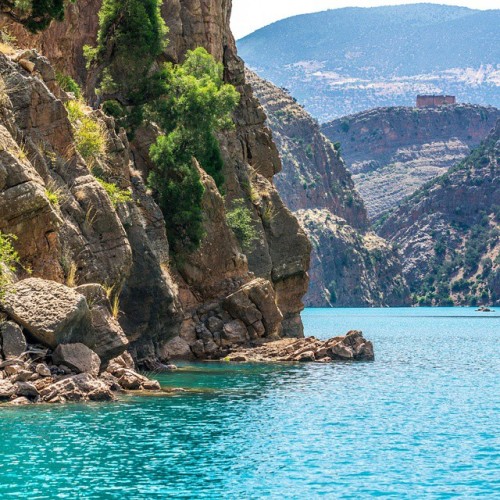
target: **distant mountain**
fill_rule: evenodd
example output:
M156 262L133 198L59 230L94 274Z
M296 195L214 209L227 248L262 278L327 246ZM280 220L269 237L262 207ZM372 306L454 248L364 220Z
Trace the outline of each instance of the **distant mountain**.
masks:
M458 101L500 106L500 10L479 11L465 8L430 4L409 5L368 8L346 8L292 17L272 24L249 35L238 42L239 53L249 66L261 76L279 86L285 86L321 122L370 108L397 105L412 106L418 93L445 93L457 96Z
M500 116L500 110L493 107L463 104L420 109L407 107L378 108L341 118L322 125L322 132L334 143L339 142L344 160L352 174L357 188L367 205L369 216L374 219L395 206L429 180L445 173L448 169L461 161L491 132Z
M399 247L404 257L404 272L416 303L423 305L453 305L500 304L500 122L480 147L473 151L465 160L449 170L446 174L428 183L381 221L380 234Z
M286 92L263 80L253 73L247 72L247 79L265 110L283 165L282 171L274 177L275 185L286 205L291 209L310 238L313 247L310 272L310 287L305 299L306 306L321 307L405 305L409 303L409 292L402 276L402 267L397 253L389 243L375 234L371 228L363 202L356 191L351 176L335 146L322 134L318 123Z

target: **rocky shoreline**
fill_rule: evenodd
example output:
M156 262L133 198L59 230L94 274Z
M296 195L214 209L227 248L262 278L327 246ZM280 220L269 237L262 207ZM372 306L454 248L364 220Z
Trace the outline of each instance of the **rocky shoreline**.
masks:
M305 362L328 363L335 361L371 361L375 360L372 342L365 339L361 331L350 331L344 336L335 337L327 340L320 340L313 337L298 339L282 339L264 344L260 346L235 350L224 359L234 362Z
M53 353L52 360L61 364L51 364L48 357L39 362L40 353L35 349L30 349L17 358L10 358L0 363L0 404L21 405L36 403L56 403L98 401L115 401L118 395L131 391L159 392L161 388L159 383L136 372L132 358L126 353L111 361L103 373L98 372L98 365L94 364L92 358L97 355L82 344L65 344L66 357L59 358Z

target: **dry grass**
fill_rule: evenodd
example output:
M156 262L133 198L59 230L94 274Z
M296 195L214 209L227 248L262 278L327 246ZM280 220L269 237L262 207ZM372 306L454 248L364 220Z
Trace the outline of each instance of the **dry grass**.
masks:
M7 87L3 78L3 77L0 76L0 105L3 106L7 105L9 99L7 91Z
M0 41L0 53L1 53L5 55L14 55L16 52L15 48L10 44L3 41Z
M90 206L87 211L86 214L85 219L85 223L88 227L92 227L97 217L97 210L95 210L93 206Z
M264 209L262 213L262 219L265 223L269 225L274 220L277 215L277 212L274 206L270 204L267 204Z
M113 298L111 302L111 311L113 318L118 319L120 312L120 305L119 294L116 294Z
M113 295L113 291L115 287L115 285L113 285L103 284L102 286L105 292L107 299L111 301L112 295Z
M68 275L67 273L66 281L66 285L71 288L73 288L77 286L76 275L77 270L77 266L75 262L73 261L72 261L69 266Z

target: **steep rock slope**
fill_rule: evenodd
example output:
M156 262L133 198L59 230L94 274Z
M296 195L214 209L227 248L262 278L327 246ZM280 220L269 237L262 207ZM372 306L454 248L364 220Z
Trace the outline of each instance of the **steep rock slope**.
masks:
M203 202L206 235L199 250L181 257L177 268L171 265L163 217L158 207L146 190L143 180L149 169L148 150L155 136L146 130L130 145L123 134L116 135L113 122L98 111L87 110L108 127L108 151L116 152L117 160L105 160L102 170L121 187L132 192L134 201L116 209L77 153L65 160L68 150L74 149L71 128L61 100L67 99L54 83L54 74L45 60L31 52L35 68L24 69L5 57L7 82L13 73L23 75L32 72L33 89L27 103L23 102L13 124L29 123L29 131L11 132L18 146L33 138L33 155L57 148L57 180L63 190L75 191L68 201L69 208L78 214L61 215L41 193L53 175L44 171L32 182L34 195L25 195L26 205L21 214L14 213L0 220L0 231L19 235L17 246L25 263L45 255L42 264L32 266L37 276L63 281L66 276L58 264L64 256L78 264L77 284L96 282L122 287L120 321L131 343L131 350L137 360L147 362L159 358L221 356L230 345L247 343L260 337L303 336L300 312L303 308L302 297L307 289L310 245L298 222L284 205L272 183L273 176L281 167L278 153L265 123L265 115L245 81L243 64L237 56L234 41L229 29L231 2L216 0L166 2L162 11L170 31L170 43L164 57L174 61L181 61L186 50L202 45L224 64L226 81L234 84L242 97L234 116L235 129L220 137L225 164L226 198L222 198L210 177L201 171L205 192ZM95 40L100 2L83 0L68 6L65 21L36 36L29 35L17 26L8 26L22 46L40 48L60 71L72 75L85 85L86 74L82 46ZM242 199L251 212L258 238L245 256L226 222L225 211L237 199ZM35 200L39 215L39 237L23 238L23 221L33 217ZM7 84L7 95L18 92L24 95L32 87ZM16 178L2 189L2 197L9 197L19 182ZM43 148L32 122L42 121ZM84 225L101 221L97 236ZM20 168L31 181L30 167L19 161ZM88 199L94 200L98 213L95 220ZM247 196L249 182L253 187L254 197ZM270 210L275 214L271 222L264 217Z
M397 255L387 243L372 232L363 202L356 191L350 174L346 169L343 161L331 142L321 133L318 123L287 93L248 71L247 78L267 113L269 124L282 158L283 169L275 178L276 187L287 204L294 212L313 243L310 277L311 281L306 303L312 306L362 306L401 305L405 303L407 292L401 274L401 268Z
M500 110L493 107L464 104L442 106L437 108L416 108L402 107L378 108L338 119L323 125L321 130L333 143L340 142L342 153L347 166L352 173L356 186L366 203L370 217L375 219L407 197L427 181L446 172L451 167L466 157L470 152L471 148L477 146L490 132L500 117Z
M500 120L485 142L462 162L444 175L426 185L390 214L380 229L380 234L399 246L404 254L404 272L417 303L428 305L478 304L498 303L500 299L500 153Z
M472 102L500 107L500 83L499 72L500 48L497 42L500 36L500 10L479 11L460 7L430 4L415 4L369 8L343 8L292 17L269 25L238 41L240 53L250 68L277 85L287 87L312 115L322 122L371 108L394 105L411 106L416 94L455 94L460 102Z

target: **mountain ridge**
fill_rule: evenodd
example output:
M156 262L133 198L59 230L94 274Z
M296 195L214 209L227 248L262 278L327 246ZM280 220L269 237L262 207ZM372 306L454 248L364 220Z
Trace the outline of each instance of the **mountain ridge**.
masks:
M340 144L342 155L366 204L372 221L400 202L429 180L444 173L451 167L465 158L491 131L500 117L500 110L494 107L468 104L456 104L430 108L390 107L372 109L337 119L322 125L321 130L332 142Z
M364 8L345 8L295 16L262 28L238 41L239 52L250 68L276 85L288 88L313 116L323 121L371 108L390 105L411 105L417 93L444 93L456 95L459 101L500 106L500 50L496 41L500 36L500 10L495 9L484 11L458 7L429 4ZM466 45L465 40L475 40ZM266 50L272 45L273 51Z

